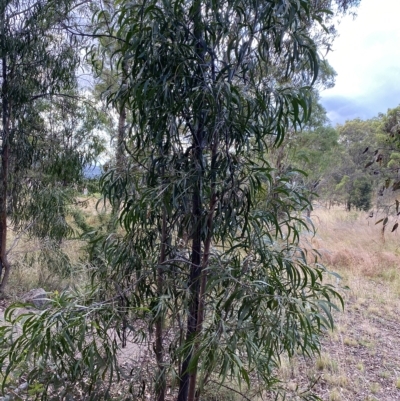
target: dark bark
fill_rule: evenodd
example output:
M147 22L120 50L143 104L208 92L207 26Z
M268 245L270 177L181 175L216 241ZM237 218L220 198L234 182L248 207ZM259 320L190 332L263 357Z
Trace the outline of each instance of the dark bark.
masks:
M204 107L201 98L195 108L198 112L195 123L195 129L192 133L193 139L192 143L193 167L196 172L196 181L194 185L192 201L192 246L190 272L188 286L190 290L191 299L189 301L189 309L187 319L187 327L185 344L189 348L186 350L187 354L182 364L180 372L180 385L177 401L194 401L196 394L197 362L193 363L193 358L196 347L196 338L201 331L204 308L202 306L206 281L206 278L203 272L205 266L202 251L202 234L205 230L208 221L203 219L203 191L202 193L204 171L203 160L203 147L205 146ZM204 80L205 75L203 69L206 64L205 59L204 35L202 22L201 9L201 2L197 1L194 7L193 18L194 26L193 35L196 41L196 52L200 61L196 73L199 87L203 87L205 83Z
M215 169L214 164L216 159L217 149L217 141L215 140L212 150L212 158L213 162L211 166L212 175L211 192L211 196L206 224L207 226L207 233L204 245L201 276L200 279L199 304L197 315L197 319L196 336L201 332L205 316L205 300L207 280L207 273L206 269L208 265L213 231L213 222L215 206L217 201L215 177ZM200 396L200 392L196 391L197 371L197 365L195 368L189 384L189 400L199 401ZM198 343L195 343L194 349L195 353L198 349Z
M155 328L156 335L155 348L156 359L158 368L158 377L156 389L156 401L164 401L165 399L166 382L165 377L165 369L163 359L164 354L163 347L163 316L161 312L156 321ZM157 270L157 291L158 297L161 297L163 293L164 282L163 271L163 264L166 260L167 231L167 219L165 207L163 211L162 232L161 248L160 253L159 266Z
M199 307L200 283L200 278L202 269L201 262L201 243L202 221L202 195L201 191L202 177L202 166L203 150L202 152L203 128L201 123L194 137L194 147L193 151L194 157L194 168L198 170L192 200L192 218L193 224L192 245L190 275L188 285L191 296L187 320L186 343L190 348L181 366L180 379L180 384L178 397L178 401L185 401L190 400L189 396L189 384L196 372L189 372L189 368L193 355L193 350L192 346L197 329L197 319Z

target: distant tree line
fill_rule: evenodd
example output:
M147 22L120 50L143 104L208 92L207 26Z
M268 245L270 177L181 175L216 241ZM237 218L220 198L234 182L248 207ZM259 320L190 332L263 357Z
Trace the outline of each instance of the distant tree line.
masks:
M333 127L325 121L307 129L288 143L287 162L306 172L306 176L299 175L300 180L327 205L340 204L348 210L354 209L368 211L375 208L386 208L394 204L398 189L400 189L400 124L400 105L369 120L353 119Z

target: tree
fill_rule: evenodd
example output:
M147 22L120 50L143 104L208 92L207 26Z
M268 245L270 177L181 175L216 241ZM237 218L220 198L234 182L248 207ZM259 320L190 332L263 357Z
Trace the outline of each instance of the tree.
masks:
M336 185L335 181L332 185L332 176L337 168L338 162L341 156L341 150L338 141L339 137L337 131L331 127L322 125L312 130L302 131L290 139L289 144L289 150L287 154L288 159L287 163L291 163L297 168L306 173L306 175L298 174L296 178L306 188L310 191L310 201L313 194L317 194L322 200L330 200L332 196L332 187Z
M167 385L171 385L174 399L179 401L198 400L210 384L246 386L261 393L277 382L274 373L282 354L294 355L297 351L309 356L319 349L318 335L333 324L331 313L334 297L341 299L334 288L322 282L324 268L310 263L298 242L301 229L306 226L300 214L309 204L302 191L291 181L293 171L274 169L268 152L282 144L286 131L298 129L310 115L310 87L317 78L319 59L315 40L327 15L325 10L333 7L330 1L221 1L207 2L179 0L159 2L125 2L117 9L108 35L118 41L112 62L129 61L128 79L108 96L109 103L126 109L132 124L126 142L129 159L124 172L110 170L102 179L103 193L112 204L118 201L120 230L111 233L99 231L90 233L94 253L91 291L76 302L65 292L53 300L54 306L38 316L28 315L21 337L13 341L11 327L2 328L0 339L13 342L12 351L1 353L0 361L9 361L4 383L13 366L21 362L20 350L25 349L34 360L44 357L48 363L37 365L27 374L29 378L40 380L47 389L61 381L65 387L76 379L93 396L100 378L107 378L110 387L115 373L120 373L115 356L115 343L108 333L113 329L126 341L127 336L140 350L147 346L154 350L146 376L137 362L128 372L134 377L130 390L135 398L149 394L152 399L165 400ZM13 318L11 308L6 317L11 322L21 322L25 318ZM54 363L54 371L44 369ZM346 7L350 2L335 2Z
M80 62L78 42L66 33L62 25L70 16L71 4L67 2L56 3L34 0L22 2L3 1L0 10L0 30L2 75L0 80L1 90L2 139L1 147L0 192L0 273L1 280L0 292L4 291L10 272L7 244L7 217L11 219L13 226L19 233L23 232L41 237L52 237L58 241L71 232L71 228L66 222L65 213L73 198L71 190L67 186L81 177L83 165L93 159L100 149L98 140L89 141L89 132L96 125L82 97L78 92L76 70Z
M278 150L277 167L281 169L285 169L289 167L302 170L298 172L293 171L295 181L299 183L308 190L308 197L311 204L314 195L323 196L325 200L328 196L330 184L328 179L326 181L327 171L335 165L339 145L337 131L329 126L329 120L325 109L319 102L319 91L334 86L334 80L336 73L325 59L320 62L319 74L310 93L311 104L310 105L311 110L310 117L303 125L301 130L286 132L285 140ZM307 208L308 216L311 212L311 208Z
M370 172L366 167L369 161L368 148L374 149L377 143L377 135L379 127L379 121L374 119L363 121L359 119L355 119L347 122L337 128L339 136L340 150L338 153L338 160L337 165L333 172L336 184L335 193L346 205L347 210L350 210L352 206L366 210L371 205L373 188L377 185L377 176Z
M387 217L392 214L396 216L392 228L392 232L396 230L398 226L397 217L399 210L399 202L396 198L396 191L400 190L399 171L399 163L400 159L399 148L400 106L388 110L386 114L380 113L376 119L377 128L376 133L376 142L364 150L368 158L368 162L365 166L366 171L370 174L376 177L377 184L376 189L377 194L376 209L384 212ZM380 220L383 221L382 233L383 234L388 223L388 218Z
M321 271L310 269L305 262L289 257L298 236L293 213L305 207L303 196L287 184L287 178L273 173L269 161L263 156L271 140L279 147L288 128L294 129L308 117L309 110L306 85L312 84L317 76L318 64L315 43L309 35L319 27L313 22L326 18L319 2L314 9L310 2L262 3L237 2L191 3L176 1L162 4L154 1L149 3L126 3L117 13L117 33L111 31L110 35L120 36L119 64L131 59L128 83L109 96L110 102L123 103L131 114L131 166L141 172L121 185L110 172L104 179L104 190L111 203L116 198L123 199L120 221L127 233L121 240L108 242L105 250L110 254L132 255L130 259L109 260L113 270L112 281L129 284L133 274L138 281L136 307L148 307L152 311L155 334L155 352L158 368L156 379L157 400L164 400L166 377L174 370L179 378L178 401L196 400L214 371L223 381L230 375L248 382L253 369L268 382L271 372L268 365L284 350L290 354L299 345L305 353L317 346L313 341L301 344L305 337L310 338L321 326L318 302L328 302L330 290L318 281L308 288L318 301L302 297L299 291L305 284L299 272L303 271L305 277L320 275ZM186 321L185 334L181 327L168 341L164 331L167 320ZM271 324L283 310L290 310L288 325L283 329ZM311 310L313 325L304 325L302 307ZM274 253L266 244L280 242L280 252ZM178 238L183 239L188 254L179 251ZM294 328L299 328L298 337L290 334ZM298 287L293 280L294 276L303 283ZM289 287L281 286L288 279Z

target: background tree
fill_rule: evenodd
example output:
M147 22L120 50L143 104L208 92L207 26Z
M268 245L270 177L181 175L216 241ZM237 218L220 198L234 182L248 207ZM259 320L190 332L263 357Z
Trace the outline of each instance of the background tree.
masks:
M284 350L290 353L295 344L284 337L275 336L271 327L259 338L253 336L257 330L252 323L282 312L281 305L293 312L288 330L298 326L300 330L309 330L301 324L301 312L285 297L282 305L268 303L278 287L286 294L280 283L288 279L280 268L283 255L290 254L298 233L292 221L294 211L305 206L299 193L287 186L287 178L271 172L271 164L262 156L272 141L279 146L287 129L296 127L309 113L306 86L315 81L318 64L314 42L309 34L318 28L313 22L325 18L320 3L314 5L288 2L286 8L270 3L263 4L218 2L201 7L200 3L187 4L177 1L170 4L148 3L123 5L118 14L117 34L110 30L110 36L122 35L119 63L131 59L128 84L110 95L110 101L124 103L131 114L132 122L130 140L135 144L130 155L132 166L141 167L141 175L124 183L114 180L112 171L104 180L104 189L111 203L116 198L123 198L120 221L127 233L120 241L107 241L106 253L131 255L135 258L112 260L112 281L129 285L136 276L139 297L133 301L136 307L149 307L154 314L157 399L164 400L166 379L173 371L179 378L178 401L197 399L213 371L218 372L223 383L229 375L247 381L252 368L267 381L272 372L259 359L252 365L254 354L248 351L254 346L270 363ZM275 276L274 284L257 287L257 295L249 304L250 294L245 289L254 286L251 274L242 274L244 267L240 249L253 258L257 278ZM295 236L282 235L280 251L276 254L270 252L262 239L271 230L280 233L287 230ZM164 329L166 319L176 322L187 321L184 335L182 326L167 339ZM288 264L293 272L303 268L306 275L315 274L305 263L289 258ZM302 298L289 278L296 295L311 308L319 324L318 306L311 301ZM249 324L243 332L230 320L235 312ZM328 297L327 288L319 284L308 289L317 297ZM184 238L188 256L184 258L177 244L179 238ZM237 329L227 332L220 328L232 325ZM212 338L226 341L225 345L215 344ZM269 199L268 208L262 205L262 197ZM312 349L317 345L310 342L303 350ZM246 352L238 343L250 345ZM261 349L277 351L266 355ZM187 288L187 292L181 295L180 288ZM271 235L270 242L280 241Z
M368 158L368 162L365 167L366 171L371 175L374 176L377 183L375 190L377 197L375 204L377 210L384 213L388 217L393 214L396 218L392 223L392 231L396 230L398 226L397 217L399 210L399 202L396 191L400 190L399 167L399 138L400 106L393 109L389 109L386 114L380 113L376 119L377 128L376 135L376 141L364 151ZM383 222L382 233L384 232L389 219L385 218L379 221Z
M70 18L71 2L55 3L34 0L21 3L2 1L0 13L0 32L2 47L1 62L2 66L1 87L2 141L1 145L0 198L0 274L2 280L0 289L3 293L11 268L7 258L7 213L11 218L14 228L22 230L28 226L29 232L41 236L54 237L58 240L70 231L65 219L66 205L72 202L70 188L65 184L74 182L81 174L83 165L88 162L95 153L96 143L89 144L87 133L89 119L76 121L84 116L78 110L78 103L76 70L80 62L78 43L64 31L61 21Z
M336 181L336 194L341 196L348 210L353 206L365 210L369 209L372 201L372 196L373 188L377 186L376 177L368 171L365 167L369 161L369 157L365 151L367 148L376 146L379 121L375 119L364 121L358 119L347 121L344 125L336 127L339 135L339 140L342 150L342 162L336 164L341 167L335 169Z

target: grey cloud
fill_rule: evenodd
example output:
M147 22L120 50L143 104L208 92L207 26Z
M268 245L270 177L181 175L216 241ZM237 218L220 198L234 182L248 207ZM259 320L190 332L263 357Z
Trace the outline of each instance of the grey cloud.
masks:
M358 118L363 119L367 119L375 117L380 113L385 113L390 108L397 107L400 103L400 82L385 82L385 84L375 88L367 95L353 98L342 96L329 96L329 94L322 94L321 101L328 113L328 117L330 118L332 125L341 124L348 120Z

